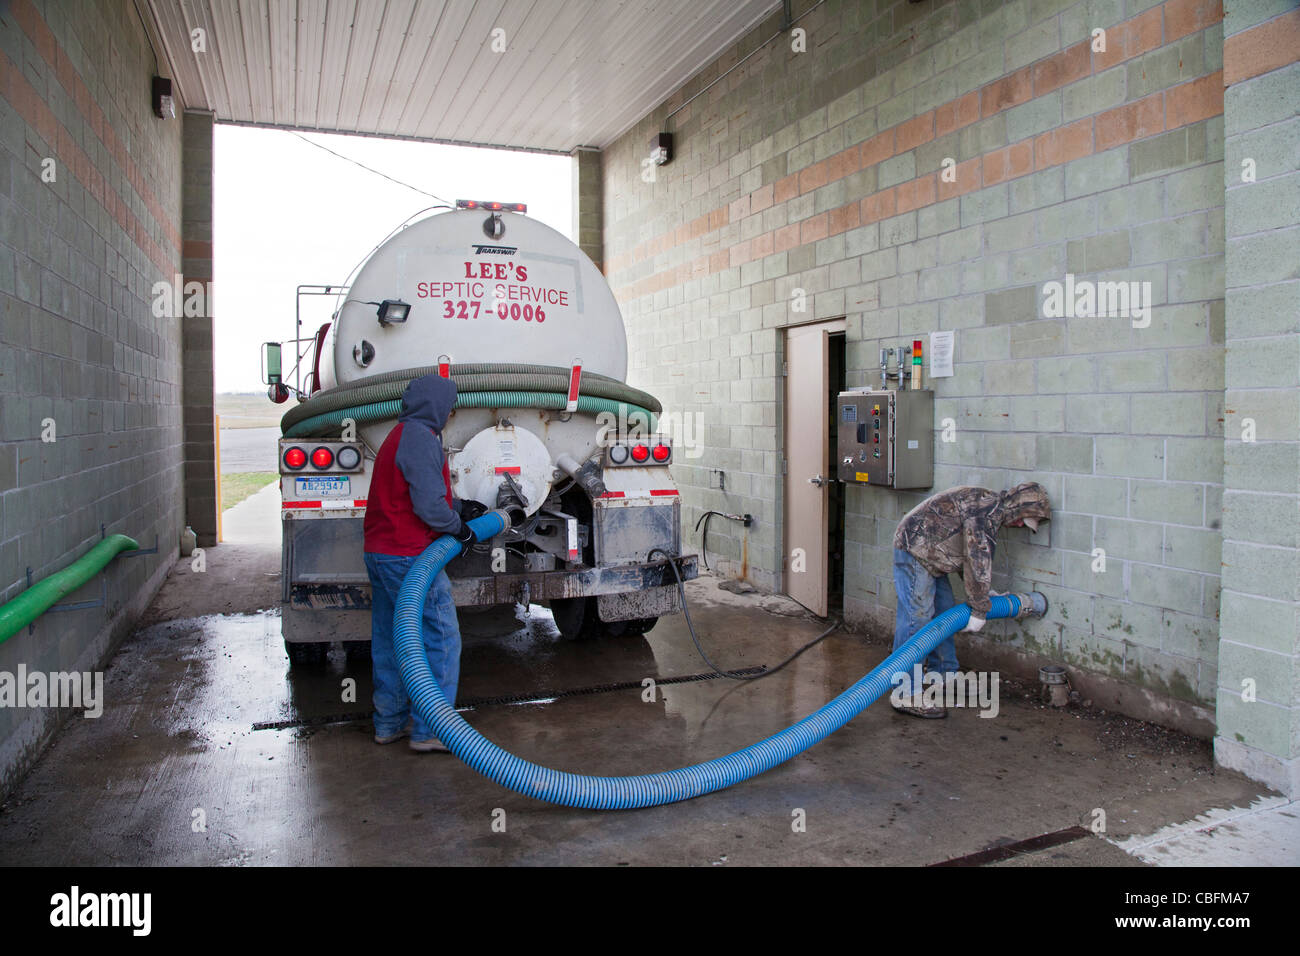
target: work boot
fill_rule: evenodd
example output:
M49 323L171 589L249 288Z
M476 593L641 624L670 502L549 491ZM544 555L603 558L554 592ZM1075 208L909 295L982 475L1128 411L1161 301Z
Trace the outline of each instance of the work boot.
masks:
M424 753L432 752L443 753L450 753L450 749L436 737L432 737L422 740L418 740L412 739L409 744L410 749L415 752Z
M920 718L933 719L946 718L948 715L946 707L925 701L923 694L915 694L908 704L898 704L891 697L891 705L897 712Z
M398 731L392 734L383 736L376 734L374 740L376 744L385 745L393 743L405 737L409 736L413 728L413 719L408 719L406 725Z

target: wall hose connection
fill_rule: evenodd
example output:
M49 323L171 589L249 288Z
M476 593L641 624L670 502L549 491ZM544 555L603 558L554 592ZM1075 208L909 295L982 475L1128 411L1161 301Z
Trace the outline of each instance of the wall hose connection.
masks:
M475 731L444 697L428 665L422 634L422 609L435 578L460 551L460 544L448 534L434 541L413 563L402 584L396 606L394 640L400 671L412 705L441 741L463 762L493 781L526 796L556 804L587 809L631 809L672 803L720 790L757 775L796 756L847 723L894 686L892 675L909 671L943 641L967 626L970 606L960 603L936 617L877 667L823 707L776 734L733 753L689 767L637 776L605 777L571 773L539 766L507 752ZM1046 599L1036 591L1028 595L993 596L989 619L1046 613ZM494 511L468 522L478 541L485 541L503 532L509 525L503 512Z
M404 389L412 379L439 372L436 367L424 367L383 374L316 393L300 405L288 410L280 421L283 437L321 437L338 431L344 418L352 418L358 425L398 418ZM495 363L451 365L450 374L459 391L455 408L539 408L560 411L565 410L570 370L550 366ZM662 405L651 395L611 377L583 371L577 410L589 414L609 413L626 421L640 415L646 428L653 430Z
M135 540L123 534L113 534L98 542L87 553L67 567L46 577L0 607L0 643L4 642L37 619L62 598L88 582L121 552L140 548Z

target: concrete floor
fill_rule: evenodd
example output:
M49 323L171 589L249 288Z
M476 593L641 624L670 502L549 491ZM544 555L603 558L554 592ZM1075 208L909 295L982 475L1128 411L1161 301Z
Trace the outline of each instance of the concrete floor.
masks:
M637 811L596 813L537 803L490 783L449 755L416 755L403 744L377 747L367 721L311 723L312 718L367 710L369 665L350 665L340 649L314 673L290 672L279 634L277 492L272 486L226 514L227 543L211 550L202 576L181 561L139 631L122 647L106 674L104 716L73 719L0 811L0 860L12 864L829 864L930 864L1093 822L1096 807L1106 811L1107 832L1003 860L998 865L1142 865L1157 844L1176 844L1207 811L1239 823L1268 793L1238 773L1213 769L1208 743L1115 715L1043 708L1026 688L1004 685L999 716L983 720L975 710L955 710L946 721L922 721L895 714L883 700L807 753L751 781L686 803ZM774 677L741 686L723 679L665 686L652 704L636 689L562 697L550 703L482 706L465 716L477 729L509 750L541 764L595 774L632 774L698 762L752 743L818 708L881 660L888 649L839 632ZM546 611L534 608L461 615L465 637L460 700L547 692L705 671L680 616L665 620L644 638L570 644L560 639ZM779 599L729 594L707 579L691 586L693 614L702 639L724 666L772 665L820 632L822 625ZM279 730L253 730L257 722L305 723ZM347 679L356 679L356 704L342 699ZM1275 841L1286 857L1296 849L1285 833ZM807 820L804 833L791 828L798 809Z

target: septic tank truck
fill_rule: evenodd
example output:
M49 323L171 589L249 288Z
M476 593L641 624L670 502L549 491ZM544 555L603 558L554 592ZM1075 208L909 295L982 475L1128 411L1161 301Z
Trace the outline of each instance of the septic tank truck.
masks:
M301 326L292 341L293 372L283 374L282 343L263 344L263 378L273 402L297 401L282 417L278 456L281 492L283 637L292 663L321 660L330 642L343 641L350 654L368 652L370 589L363 558L363 523L374 458L399 415L402 393L411 378L433 373L455 380L459 398L442 434L455 496L511 515L511 527L448 566L457 607L547 603L563 637L645 634L660 616L680 611L677 581L697 577L697 558L681 554L680 498L669 472L675 450L670 436L656 432L660 402L626 383L628 344L615 297L594 262L560 233L526 216L523 204L465 201L400 228L371 253L348 286L299 286L299 295L326 292L337 297L332 319L304 338Z

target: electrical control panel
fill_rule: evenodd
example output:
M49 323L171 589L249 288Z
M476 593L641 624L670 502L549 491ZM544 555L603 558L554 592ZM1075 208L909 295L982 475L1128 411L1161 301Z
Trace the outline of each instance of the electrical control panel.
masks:
M837 401L837 477L844 482L862 483L900 489L927 489L933 486L933 390L862 389L839 393Z

